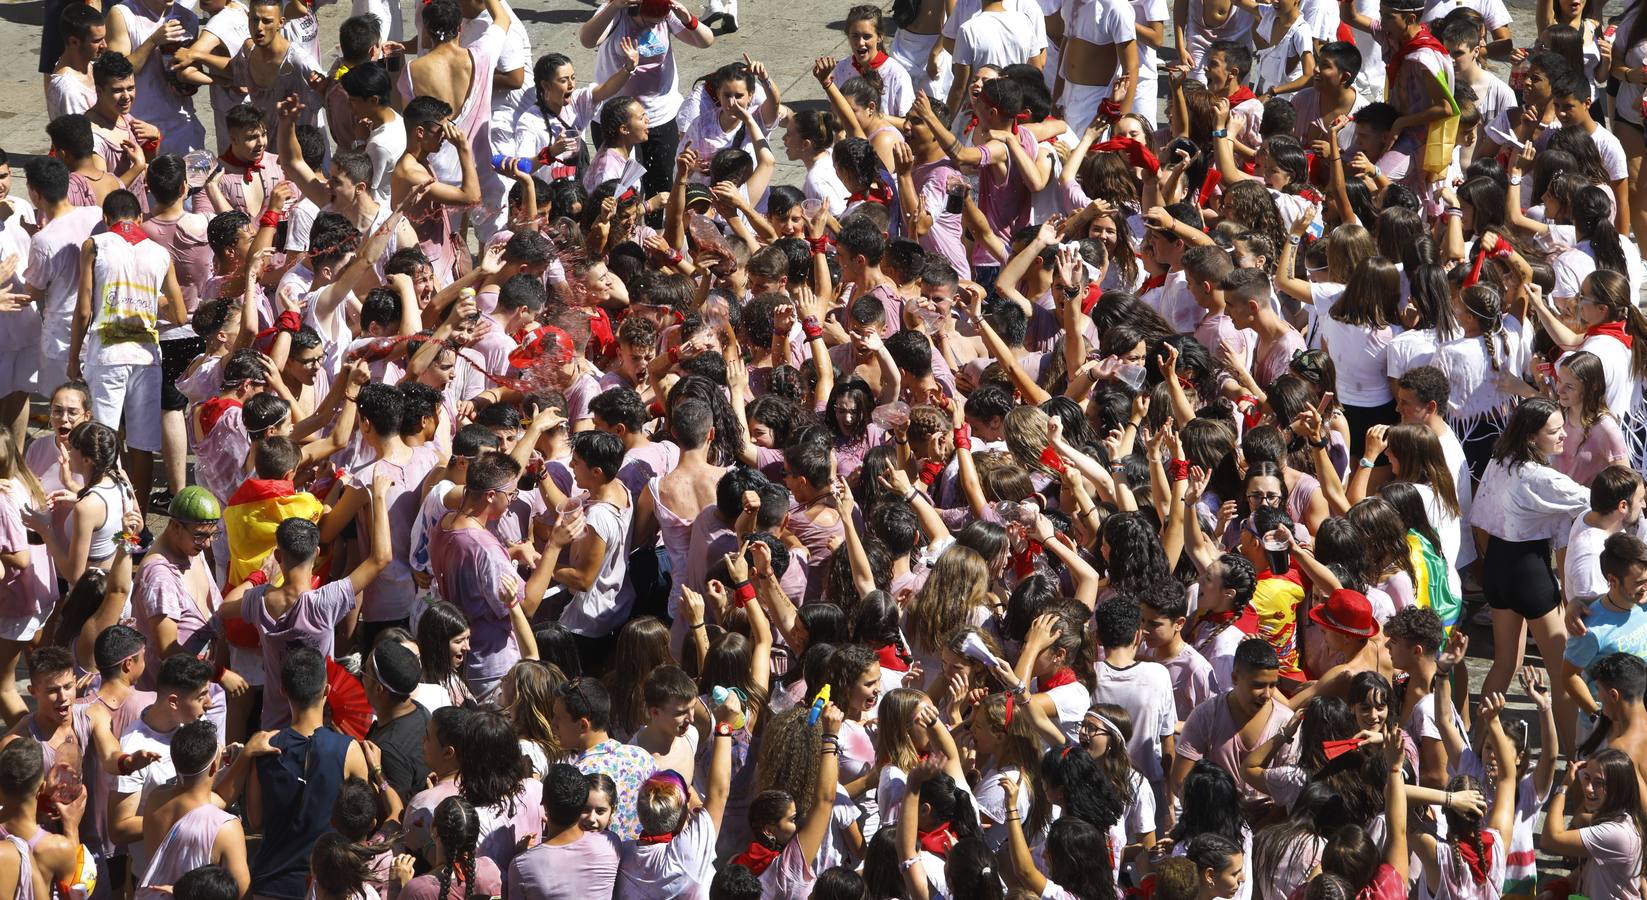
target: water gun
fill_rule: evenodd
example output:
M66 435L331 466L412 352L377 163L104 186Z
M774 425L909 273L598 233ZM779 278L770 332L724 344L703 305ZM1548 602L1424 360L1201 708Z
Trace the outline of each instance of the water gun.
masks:
M830 700L830 687L827 683L817 694L811 706L808 716L808 726L816 725Z

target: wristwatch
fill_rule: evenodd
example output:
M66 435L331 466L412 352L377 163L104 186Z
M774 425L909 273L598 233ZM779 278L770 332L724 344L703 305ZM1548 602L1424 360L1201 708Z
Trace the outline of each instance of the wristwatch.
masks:
M714 732L716 737L731 737L733 734L733 730L730 724L726 722L721 722L716 724Z
M1359 468L1371 469L1375 468L1376 464L1374 460L1363 457L1358 462Z

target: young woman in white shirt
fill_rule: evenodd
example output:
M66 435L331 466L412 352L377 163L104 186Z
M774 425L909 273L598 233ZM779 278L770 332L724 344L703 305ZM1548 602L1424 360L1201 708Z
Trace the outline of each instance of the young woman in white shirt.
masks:
M1441 346L1433 364L1447 375L1450 393L1445 419L1452 430L1459 436L1474 479L1481 480L1503 427L1506 409L1517 397L1503 388L1502 373L1517 374L1524 354L1519 329L1507 329L1499 290L1487 284L1475 284L1454 295L1454 310L1464 336Z
M1574 518L1588 510L1590 492L1550 466L1550 461L1561 454L1567 438L1562 410L1549 400L1534 398L1523 401L1508 420L1471 508L1471 524L1489 535L1482 568L1485 593L1492 608L1495 647L1506 649L1496 654L1482 689L1484 694L1504 692L1523 661L1526 633L1529 625L1544 659L1563 659L1567 633L1561 613L1558 582L1551 564L1552 540L1567 533Z
M834 114L825 110L804 110L794 112L787 118L782 141L786 156L791 160L802 163L806 170L801 187L807 199L824 201L830 215L838 217L845 213L849 192L836 173L831 149L838 129Z
M1320 319L1323 342L1336 370L1338 400L1343 404L1350 431L1352 459L1361 455L1367 429L1378 424L1394 424L1399 418L1386 372L1386 357L1395 332L1399 275L1396 265L1383 257L1365 259L1352 275L1342 298L1335 304L1330 314Z

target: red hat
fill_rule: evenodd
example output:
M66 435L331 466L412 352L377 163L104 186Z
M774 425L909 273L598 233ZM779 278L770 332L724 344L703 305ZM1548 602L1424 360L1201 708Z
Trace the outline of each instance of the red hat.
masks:
M1325 604L1312 607L1309 612L1310 619L1329 630L1355 638L1369 638L1378 634L1380 629L1378 622L1374 619L1370 602L1363 593L1341 588L1332 592Z
M665 18L670 14L672 7L669 0L642 0L639 10L641 15L651 18Z

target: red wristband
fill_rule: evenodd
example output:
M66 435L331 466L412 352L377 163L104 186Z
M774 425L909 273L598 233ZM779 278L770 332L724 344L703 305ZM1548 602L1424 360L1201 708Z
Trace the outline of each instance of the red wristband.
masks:
M244 581L253 586L261 586L267 583L268 579L264 571L260 569L250 573Z
M694 31L698 29L700 25L699 18L694 15L686 24L686 29Z
M679 266L683 260L682 254L677 251L671 251L668 257L667 257L671 265Z
M276 329L280 332L296 333L302 330L303 324L301 315L293 311L283 311L276 319Z
M1179 459L1168 460L1166 468L1167 473L1173 482L1187 480L1189 475L1190 465L1187 460Z
M953 436L957 451L964 448L970 450L970 426L966 424L962 424L954 429Z
M285 213L273 210L265 210L261 215L259 219L259 228L273 228L278 226L285 218Z
M756 593L752 584L748 581L743 581L734 586L733 597L736 604L739 608L743 607L750 601L755 599Z
M667 356L672 364L679 362L681 354L679 346L669 348Z
M808 242L812 253L817 254L827 253L829 245L829 238L824 236L813 238L809 238Z
M816 316L808 316L803 319L801 324L805 335L808 340L818 338L822 336L823 330Z

